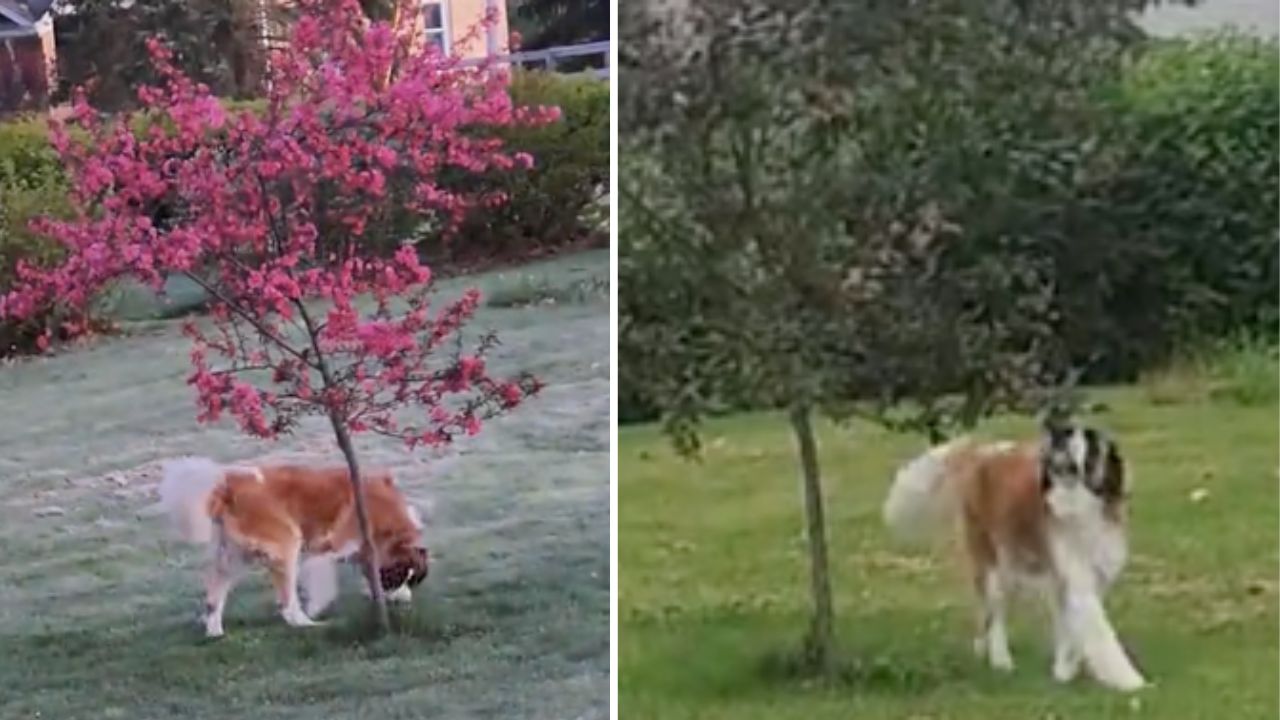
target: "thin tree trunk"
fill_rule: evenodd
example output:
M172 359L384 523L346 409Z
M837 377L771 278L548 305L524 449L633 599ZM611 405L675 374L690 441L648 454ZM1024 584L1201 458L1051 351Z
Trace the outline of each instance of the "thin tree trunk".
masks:
M347 463L362 546L362 565L373 603L378 632L386 633L390 627L386 598L381 585L379 561L373 541L365 503L362 480L356 455L347 426L337 410L331 409L328 414L339 447ZM320 374L325 392L334 388L334 379L319 341L317 326L313 323L306 306L301 300L294 300L307 331L312 349L315 354L313 361L299 355L307 365L313 364Z
M362 542L362 568L371 593L378 630L383 633L389 630L390 625L386 599L380 580L379 560L372 539L371 528L368 519L363 491L363 484L356 455L347 428L340 418L333 414L329 414L339 447L347 461L354 498L356 514Z
M798 405L791 410L790 419L797 443L801 461L802 479L811 570L811 590L814 609L805 649L807 658L816 668L825 672L830 666L833 640L833 613L822 489L815 442L811 421L811 407Z

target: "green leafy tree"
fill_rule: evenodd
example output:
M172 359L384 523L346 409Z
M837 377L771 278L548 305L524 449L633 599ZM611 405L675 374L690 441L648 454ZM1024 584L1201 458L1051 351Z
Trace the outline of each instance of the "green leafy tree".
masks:
M151 0L147 2L129 2L125 0L73 0L65 4L56 24L59 37L59 74L65 88L87 85L94 105L110 110L136 106L135 87L157 81L148 59L145 44L148 37L161 36L174 48L180 67L195 80L207 84L221 97L250 97L258 94L263 64L262 25L284 16L275 4L260 5L256 0Z
M522 46L527 49L537 49L546 47L603 40L609 38L610 4L607 0L523 0L517 4L512 4L515 25L524 35Z
M1076 174L1090 156L1085 86L1113 67L1135 34L1122 3L826 3L809 0L740 1L697 6L663 18L632 8L623 24L621 106L625 142L620 179L620 376L624 393L639 386L661 413L678 450L696 453L700 419L724 408L771 407L784 409L797 443L810 562L813 615L804 646L804 661L821 671L832 668L833 623L821 476L813 427L814 415L860 416L892 428L923 431L935 440L1002 408L1033 408L1044 399L1041 389L1063 371L1064 352L1055 340L1054 236L1045 234L1044 220L1075 202Z

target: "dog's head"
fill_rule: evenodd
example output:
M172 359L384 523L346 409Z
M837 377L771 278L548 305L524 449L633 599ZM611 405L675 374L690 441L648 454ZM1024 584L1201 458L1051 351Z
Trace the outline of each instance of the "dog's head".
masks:
M380 567L380 579L384 590L390 591L405 585L414 587L421 583L429 575L429 554L428 549L410 540L394 542L385 552Z
M1051 419L1044 422L1041 452L1041 484L1045 492L1055 488L1067 489L1082 485L1105 502L1121 501L1127 493L1126 466L1117 444L1103 433L1093 428L1062 419Z

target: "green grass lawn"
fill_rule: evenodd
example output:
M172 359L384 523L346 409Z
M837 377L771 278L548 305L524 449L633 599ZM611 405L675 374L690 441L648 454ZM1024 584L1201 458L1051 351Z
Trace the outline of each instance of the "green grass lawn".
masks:
M189 345L172 322L139 324L129 335L0 368L0 717L54 720L173 718L537 718L607 718L609 697L609 331L607 294L577 292L569 302L481 309L471 329L497 329L503 344L491 358L498 370L531 369L547 382L545 392L510 416L494 422L440 476L395 442L362 436L357 444L365 463L393 466L411 499L434 504L426 534L435 564L412 605L395 612L397 631L382 642L362 642L359 630L367 608L351 573L341 602L325 627L294 630L279 620L266 579L259 572L234 592L226 613L227 638L208 643L198 623L204 550L171 541L161 518L139 516L154 499L157 461L182 454L204 454L229 462L273 455L341 460L321 423L273 445L247 439L229 424L197 426L192 392L186 385ZM515 287L587 286L608 274L608 253L594 252L515 270L441 283L445 298L473 283L496 295Z
M1277 718L1277 632L1277 408L1205 402L1153 405L1145 392L1125 388L1094 393L1111 408L1095 420L1117 434L1135 475L1131 562L1108 603L1118 630L1156 686L1129 698L1084 682L1061 688L1051 680L1048 630L1040 607L1028 602L1015 605L1011 644L1018 667L1012 676L997 676L970 656L972 618L967 586L952 565L895 548L881 523L879 509L895 466L923 448L922 440L865 427L820 427L820 455L826 483L838 641L856 680L821 684L780 673L778 660L796 649L808 616L807 569L796 461L785 418L766 413L715 420L706 429L707 453L700 465L677 460L655 426L623 428L619 438L620 626L620 707L626 720L700 718L796 718L1046 720L1050 718L1265 719ZM1027 420L1001 419L979 429L978 435L993 436L1034 430ZM1197 503L1190 496L1202 487L1209 495Z

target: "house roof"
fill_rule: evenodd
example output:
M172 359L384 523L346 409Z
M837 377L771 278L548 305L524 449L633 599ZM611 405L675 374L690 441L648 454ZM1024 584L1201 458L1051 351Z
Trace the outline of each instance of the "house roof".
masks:
M47 12L49 3L44 1L35 3L40 9L40 14L44 17L37 17L26 0L0 0L0 40L38 36L43 29L50 23L50 17Z
M18 0L0 0L0 40L11 38L28 37L38 34L35 25L35 21L25 3Z
M33 27L35 23L35 18L33 18L25 2L17 0L0 0L0 17L9 20L12 24L24 27Z

